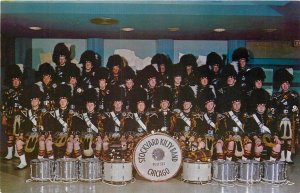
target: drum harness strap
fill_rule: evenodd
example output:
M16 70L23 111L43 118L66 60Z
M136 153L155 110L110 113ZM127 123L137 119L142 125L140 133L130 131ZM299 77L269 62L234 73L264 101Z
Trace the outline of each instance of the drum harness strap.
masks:
M270 129L263 124L261 123L256 114L253 114L253 117L261 130L262 133L267 132L271 134L271 133Z
M33 115L31 108L28 112L28 115L29 119L32 123L34 127L32 129L33 132L36 132L37 130L36 126L37 128L37 120L35 119L36 117L37 116Z
M215 129L216 129L216 126L214 122L208 117L207 113L205 113L204 116L205 119L208 124Z
M146 126L142 121L140 117L139 117L137 113L134 113L134 116L139 125L141 126L143 130L147 131L147 127Z
M35 84L39 87L40 91L44 93L44 88L43 90L42 82L40 81L36 83Z
M119 120L114 112L110 112L110 114L111 114L114 121L117 125L119 128L121 124L120 120Z
M231 111L228 112L231 118L244 133L242 122L241 124L241 122L235 114Z
M83 113L83 118L89 128L90 128L97 133L98 133L98 130L96 126L92 123L87 114L88 113Z
M67 128L68 126L66 122L60 117L59 109L58 108L55 112L56 117L59 122L63 127L63 132L67 132Z
M191 120L185 116L183 112L180 111L179 114L180 118L190 127L191 127Z

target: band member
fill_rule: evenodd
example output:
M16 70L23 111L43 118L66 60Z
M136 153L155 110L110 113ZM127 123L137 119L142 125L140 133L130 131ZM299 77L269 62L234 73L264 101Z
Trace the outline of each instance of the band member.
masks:
M183 85L186 85L193 86L197 84L197 79L196 72L197 64L196 60L197 60L195 56L191 54L185 54L180 58L180 62L179 62L184 68L185 69L183 75Z
M40 102L42 103L42 108L44 108L48 111L54 110L55 106L55 89L57 86L53 79L54 77L55 72L52 66L48 63L44 63L39 66L38 74L41 81L36 82L35 85L38 86L38 87L43 94Z
M125 111L128 112L133 111L134 106L135 106L133 101L131 100L134 99L134 91L136 88L135 84L136 78L136 77L135 73L131 67L127 66L123 68L122 75L121 74L123 81L124 84L121 85L123 95L124 95L123 99L123 103Z
M160 107L157 113L157 116L153 116L150 120L151 124L155 125L155 131L171 134L173 133L175 125L176 117L174 113L170 110L170 106L173 100L172 95L170 88L165 86L162 86L158 88L155 98L155 101L160 104L159 105Z
M205 145L206 150L210 151L211 155L207 155L207 157L211 156L212 155L216 155L217 159L220 160L224 160L223 143L224 145L223 138L226 129L225 126L225 118L223 115L216 112L215 111L216 104L215 103L215 98L212 92L206 91L203 96L204 96L201 103L205 108L206 111L202 114L198 133L200 133L200 136L205 139ZM216 149L216 153L214 153L214 149Z
M232 64L236 70L237 74L237 85L245 92L248 86L247 83L247 73L250 69L247 65L247 64L249 60L249 53L247 49L242 47L235 50L234 51L232 55Z
M236 93L232 93L230 97L231 97L232 107L230 111L224 113L225 119L225 124L227 129L226 133L227 135L225 140L227 141L225 148L226 154L226 159L231 161L233 156L237 158L243 157L241 158L244 160L250 159L252 147L252 143L251 139L247 136L245 134L245 124L247 120L248 116L247 113L243 112L241 106L243 105L242 102L241 97L239 92L234 92Z
M204 93L208 90L214 94L216 96L215 90L214 86L210 84L212 78L212 74L210 70L207 65L205 65L197 68L198 72L197 71L198 79L198 84L196 88L196 93L197 107L198 111L205 111L205 107L204 109L202 105L200 105L200 102L203 96L203 92Z
M58 83L63 83L67 82L67 67L70 65L74 65L76 64L71 64L70 60L71 52L67 45L64 43L58 43L54 48L54 49L52 57L53 62L56 64L55 71L56 78L55 76L55 78Z
M46 132L42 132L39 138L39 148L38 159L44 158L45 156L50 159L54 159L54 157L61 158L63 157L67 138L68 138L68 134L71 130L74 111L69 109L69 100L71 96L71 86L64 84L61 85L58 85L56 95L56 103L59 107L53 111L51 111L45 116L47 119L47 123L49 130L43 130Z
M5 159L9 160L13 158L13 151L15 139L15 135L19 134L21 121L20 111L22 107L22 101L21 103L22 97L24 92L22 83L23 79L23 73L18 65L12 65L7 67L6 76L10 84L8 89L3 91L2 115L2 125L5 130L5 134L7 135L7 147L8 151ZM15 156L18 157L17 152L15 148Z
M280 86L280 91L275 93L272 97L272 112L276 117L276 127L278 130L280 139L283 141L281 155L281 161L285 161L289 163L293 163L293 162L290 156L296 152L297 140L297 128L299 128L299 98L298 93L290 89L291 84L293 79L293 75L288 72L287 70L282 68L277 70L274 75L274 80L276 84Z
M224 63L220 55L215 52L212 52L207 55L206 65L208 65L209 66L212 77L211 78L211 84L215 87L217 87L221 78L221 72L224 65Z
M101 60L100 56L93 51L91 50L85 50L87 51L83 52L80 58L80 62L83 66L82 67L82 85L84 89L86 89L94 87L95 83L95 72L99 65Z
M174 65L172 69L172 76L173 80L171 84L171 89L172 95L174 99L172 105L171 104L172 109L181 108L179 105L179 97L182 91L183 86L182 83L182 73L184 69L179 65L177 64L178 65Z
M109 73L108 69L104 68L105 67L101 67L97 69L95 77L97 81L97 87L95 87L96 91L97 91L98 101L98 108L100 112L108 112L110 108L110 92L111 92L107 82L108 80Z
M247 78L248 80L249 85L250 89L246 94L247 101L249 101L249 103L247 106L247 112L251 114L253 114L256 110L256 104L252 105L251 104L252 99L253 97L252 92L255 90L262 90L263 93L264 91L264 95L269 96L268 99L269 102L270 98L270 94L262 87L265 79L266 77L265 73L263 69L259 67L255 67L248 71L248 73L247 73L249 77Z
M163 54L159 53L155 55L154 55L151 61L151 65L155 67L157 69L158 73L157 82L159 86L168 85L170 85L170 68L172 63L170 59L170 58Z
M29 110L23 109L21 110L22 116L20 131L19 135L17 135L16 140L16 145L19 156L21 162L17 167L17 169L22 169L26 167L27 163L26 158L32 157L38 149L37 144L40 131L41 133L44 129L43 122L43 118L44 112L41 111L40 107L40 103L41 103L40 99L42 95L38 87L32 86L26 90L26 96L29 101L26 102L30 101ZM26 157L25 156L26 151ZM29 104L25 105L26 106Z
M108 70L109 68L109 73L108 84L112 86L118 86L122 84L121 77L121 71L124 66L124 63L122 57L119 55L112 55L108 58L107 65Z
M269 99L267 95L261 90L254 90L253 93L253 97L252 99L256 105L256 112L250 116L245 127L245 132L250 136L253 141L255 145L254 150L254 156L255 160L260 161L262 156L263 151L271 151L268 156L270 156L270 160L276 160L279 156L280 151L281 147L281 142L278 136L277 132L274 128L272 116L268 114L267 109L268 108L267 104L269 104Z

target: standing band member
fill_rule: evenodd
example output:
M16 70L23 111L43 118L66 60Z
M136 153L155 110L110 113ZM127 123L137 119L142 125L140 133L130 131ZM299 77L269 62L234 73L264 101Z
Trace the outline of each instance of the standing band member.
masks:
M109 111L110 107L110 91L111 93L108 83L108 79L109 73L108 69L104 68L105 67L101 67L97 69L95 76L96 82L98 83L96 87L95 88L97 92L98 100L98 108L100 112L105 112Z
M85 50L87 51L83 52L80 58L80 62L83 66L82 67L82 85L84 89L86 89L93 88L95 84L95 74L97 68L98 68L101 58L100 60L100 56L93 51L91 50Z
M207 55L206 65L209 67L211 74L211 84L215 87L217 87L221 78L221 72L223 68L224 64L224 63L220 55L215 52L212 52Z
M183 75L183 79L182 84L185 85L193 86L197 84L197 79L196 70L197 66L196 57L192 54L184 54L180 59L180 60L179 64L183 66L184 70Z

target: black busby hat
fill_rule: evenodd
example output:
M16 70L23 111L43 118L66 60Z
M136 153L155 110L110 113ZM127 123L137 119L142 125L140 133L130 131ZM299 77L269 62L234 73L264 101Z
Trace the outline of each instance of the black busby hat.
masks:
M34 98L38 98L41 99L43 95L43 94L38 86L34 84L34 85L28 87L25 92L26 98L30 99L30 100Z
M65 56L66 60L68 61L70 60L71 52L68 47L67 47L65 43L59 43L55 45L52 57L53 62L57 64L59 63L59 57L61 56Z
M156 93L155 94L155 98L158 103L158 105L161 101L166 100L170 102L171 104L173 100L172 95L172 93L170 88L166 86L162 86L158 88Z
M252 95L252 107L256 108L256 105L260 104L264 104L268 105L270 101L268 100L270 100L270 96L267 91L266 91L263 89L254 89L252 92L251 97Z
M145 68L138 72L137 77L137 78L140 82L141 85L145 88L146 88L148 83L148 79L152 78L156 78L156 80L159 76L159 73L155 68L153 65L147 65Z
M124 97L125 97L124 94L125 94L122 87L116 86L114 86L111 90L111 101L123 101Z
M95 77L98 81L99 80L103 79L108 80L109 75L109 71L108 69L104 67L101 67L97 69L95 73Z
M208 65L204 65L197 68L197 75L199 79L205 77L207 77L209 81L212 79L212 71L210 70Z
M266 77L264 70L260 67L255 67L251 69L246 77L248 77L248 78L252 85L253 83L254 85L255 81L260 80L264 81Z
M136 77L136 76L134 71L131 67L127 66L122 70L121 75L121 76L124 82L127 80L133 79L131 80L135 81Z
M235 69L234 70L234 66L229 64L230 65L225 65L221 74L221 75L224 80L224 81L228 79L227 78L231 76L236 77L237 77L237 73Z
M193 103L195 99L195 95L193 90L190 88L192 87L186 86L182 88L179 96L179 102L181 105L185 102L191 102Z
M71 64L66 66L66 75L69 77L75 77L76 79L80 78L80 69L75 65L77 64L72 64L71 62Z
M24 75L22 70L20 66L21 65L10 65L6 66L6 76L8 81L9 79L9 83L13 78L17 78L21 80L24 78Z
M146 102L147 100L147 93L143 88L139 87L138 87L134 90L134 94L131 96L135 97L133 99L135 103L142 102L140 101Z
M221 56L215 52L212 52L208 54L207 57L206 64L210 66L212 66L216 64L218 64L221 69L223 65L223 61Z
M116 54L117 55L111 55L108 59L107 64L107 68L111 69L115 66L119 66L121 69L124 65L123 60L121 56Z
M96 96L98 96L97 91L93 88L92 88L85 90L84 95L84 97L85 103L89 102L92 103L97 104L98 97Z
M100 56L93 51L91 50L86 50L86 51L82 53L80 59L80 63L83 64L83 69L85 68L85 64L88 60L89 61L92 63L93 67L98 66L100 63Z
M70 85L66 84L59 84L56 89L55 91L56 101L59 102L60 98L67 98L69 100L71 96L71 89Z
M192 54L187 54L183 55L180 59L180 62L179 63L184 66L186 67L187 66L192 66L193 68L197 67L197 61L196 57Z
M281 68L275 71L273 79L274 79L274 83L278 86L280 86L282 83L287 82L292 83L293 77L293 75L289 73L287 69L283 68Z
M227 95L229 98L231 102L237 101L241 101L242 97L241 95L241 91L238 89L232 89L228 95Z
M158 66L162 64L167 65L168 65L170 61L169 61L167 56L164 54L159 53L157 54L152 57L151 64L157 64Z
M182 65L178 64L174 65L172 67L171 73L173 77L179 76L183 76L184 69Z
M243 47L239 48L238 48L235 50L234 51L232 55L232 61L238 61L243 58L247 61L249 60L249 53L247 49Z
M55 71L53 67L48 63L44 63L40 65L38 70L38 74L41 79L44 75L50 75L53 77L51 78L55 78L53 76L55 75Z
M213 90L207 89L203 91L203 93L202 97L199 101L201 106L204 108L207 103L213 101L211 102L215 102L215 96L213 92L211 91Z

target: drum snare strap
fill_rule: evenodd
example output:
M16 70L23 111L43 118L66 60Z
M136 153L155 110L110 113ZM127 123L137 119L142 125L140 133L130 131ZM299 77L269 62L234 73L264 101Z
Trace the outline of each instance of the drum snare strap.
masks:
M215 129L216 129L216 126L214 122L208 117L207 113L205 113L204 116L205 119L208 124Z
M67 132L67 129L68 125L67 124L60 116L60 114L58 108L55 112L56 117L59 122L63 127L63 132Z
M135 114L134 112L134 116L136 120L143 129L143 130L147 131L147 127L146 126L142 121L136 112Z
M244 133L242 122L241 124L241 122L236 115L233 115L235 114L231 111L228 112L231 118Z
M119 120L114 112L110 112L111 115L114 121L117 125L118 126L120 127L121 123L120 120Z
M97 128L91 121L87 115L87 113L83 113L83 118L89 128L90 128L97 133L98 133L98 129Z
M270 129L260 122L260 121L256 115L257 114L253 114L253 117L261 130L262 130L262 133L267 132L271 134L271 133Z
M37 123L37 120L35 119L36 117L37 116L33 115L31 110L29 110L28 113L29 118L31 122L32 122L35 127L36 127Z

